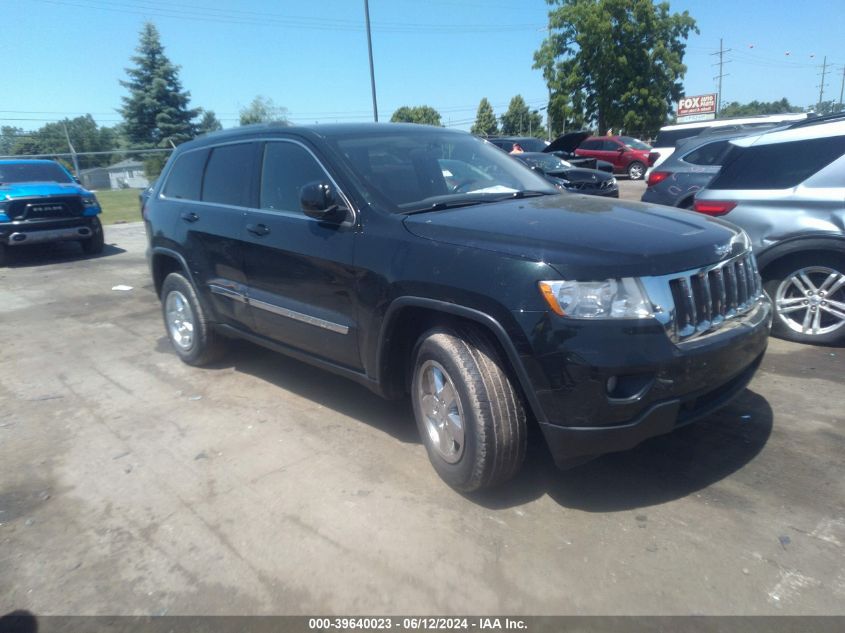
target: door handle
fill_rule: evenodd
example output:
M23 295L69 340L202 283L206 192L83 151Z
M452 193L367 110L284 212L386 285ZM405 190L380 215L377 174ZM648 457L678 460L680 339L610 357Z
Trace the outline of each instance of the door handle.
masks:
M192 223L197 221L200 219L199 215L193 212L183 212L181 215L181 219L187 222Z
M250 232L257 236L264 236L270 233L270 228L263 224L247 224L246 229Z

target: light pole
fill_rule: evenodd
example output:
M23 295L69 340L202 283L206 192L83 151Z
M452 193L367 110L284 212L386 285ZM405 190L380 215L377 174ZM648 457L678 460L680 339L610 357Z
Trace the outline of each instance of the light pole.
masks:
M371 35L370 21L368 4L368 0L364 0L365 17L366 25L368 49L372 96L374 121L378 123L378 113L375 82Z

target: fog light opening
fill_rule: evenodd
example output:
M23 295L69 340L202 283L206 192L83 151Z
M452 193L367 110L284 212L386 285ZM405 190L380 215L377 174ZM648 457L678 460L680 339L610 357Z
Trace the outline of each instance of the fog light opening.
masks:
M612 402L618 403L635 401L643 397L653 384L655 376L649 372L644 374L620 375L614 375L607 378L606 383L606 391L608 399Z

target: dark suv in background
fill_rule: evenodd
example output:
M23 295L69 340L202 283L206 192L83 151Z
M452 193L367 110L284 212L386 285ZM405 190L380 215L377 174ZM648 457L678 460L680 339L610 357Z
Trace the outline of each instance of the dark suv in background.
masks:
M86 254L96 254L102 252L104 245L103 229L98 216L102 211L95 194L83 188L67 170L56 162L47 160L20 160L0 160L0 267L6 263L9 249L39 243L65 241L78 241Z
M710 413L743 390L764 356L770 322L770 304L763 294L747 237L741 230L717 220L637 203L559 193L548 181L498 149L464 132L418 125L370 124L303 127L249 126L209 135L177 147L144 208L152 277L161 301L166 330L178 355L190 365L217 359L231 336L247 339L349 378L388 398L410 395L419 432L435 470L454 488L468 492L507 480L519 470L525 454L529 417L535 418L558 465L570 465L601 453L623 450Z

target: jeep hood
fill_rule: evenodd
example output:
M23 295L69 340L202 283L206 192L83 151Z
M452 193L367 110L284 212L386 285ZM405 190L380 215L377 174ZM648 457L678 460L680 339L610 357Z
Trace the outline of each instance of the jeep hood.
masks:
M563 194L515 200L416 214L403 220L409 231L417 236L461 247L489 250L508 256L549 264L566 279L591 280L625 276L661 275L698 268L723 259L717 251L729 245L740 229L722 221L690 212L636 202L627 202L573 194Z
M86 189L75 183L35 182L28 183L10 183L0 185L0 200L5 199L12 199L30 197L36 197L84 195L89 193Z

